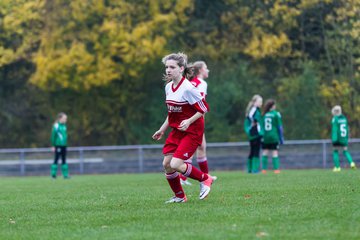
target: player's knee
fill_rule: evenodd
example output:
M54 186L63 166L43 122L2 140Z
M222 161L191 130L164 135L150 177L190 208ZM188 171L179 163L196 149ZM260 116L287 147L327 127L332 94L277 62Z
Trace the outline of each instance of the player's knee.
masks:
M169 163L163 163L163 167L165 170L169 170L171 168Z
M278 157L278 151L273 151L272 153L272 157Z
M178 170L179 164L175 161L171 161L170 163L170 167L173 169Z
M171 162L167 159L164 159L163 162L163 167L164 169L168 169L171 168L170 163Z
M182 171L183 169L182 170L182 165L184 165L184 160L177 158L172 158L170 164L170 166L173 170L174 169L178 171Z

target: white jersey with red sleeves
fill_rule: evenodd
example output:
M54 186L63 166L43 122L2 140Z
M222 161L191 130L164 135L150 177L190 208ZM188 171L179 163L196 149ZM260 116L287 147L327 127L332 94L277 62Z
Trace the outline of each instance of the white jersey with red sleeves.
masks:
M195 87L193 85L188 79L182 78L178 85L174 89L173 82L169 82L165 87L166 97L166 102L168 110L168 118L169 126L173 128L178 128L180 124L183 120L191 118L196 112L205 113L209 111L209 107L205 100L201 95L200 91ZM202 134L204 130L204 121L203 116L190 125L186 132L198 134Z
M192 80L191 78L191 83L198 89L203 97L206 97L207 93L207 82L201 78L195 77Z

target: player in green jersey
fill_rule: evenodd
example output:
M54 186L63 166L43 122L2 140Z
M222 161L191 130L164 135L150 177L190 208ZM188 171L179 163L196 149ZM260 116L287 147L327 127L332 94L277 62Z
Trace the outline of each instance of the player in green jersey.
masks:
M254 95L248 105L246 109L246 116L244 124L244 129L246 134L247 134L250 145L250 151L247 163L248 173L258 173L260 165L260 159L259 159L261 144L262 131L261 120L261 114L260 107L262 106L263 100L260 95Z
M273 169L276 174L280 173L279 164L279 158L278 154L279 144L283 144L283 127L282 122L281 115L276 109L276 104L274 99L268 99L265 104L263 120L264 133L262 146L263 150L262 155L262 173L266 173L268 166L268 159L269 151L272 151L272 157Z
M61 156L62 161L62 165L61 168L63 176L65 179L69 178L68 165L66 162L67 142L67 129L66 125L67 119L67 115L64 113L59 113L57 117L57 119L53 126L51 135L51 139L52 149L54 153L54 162L51 166L51 177L55 179L57 175L58 161Z
M342 110L340 106L338 105L337 105L332 108L332 114L333 116L331 124L331 136L333 147L333 155L334 167L333 171L336 172L340 172L341 170L340 165L339 154L339 150L343 149L343 153L345 157L349 163L351 168L355 170L356 166L352 159L352 158L348 150L348 145L349 131L347 118L342 114Z

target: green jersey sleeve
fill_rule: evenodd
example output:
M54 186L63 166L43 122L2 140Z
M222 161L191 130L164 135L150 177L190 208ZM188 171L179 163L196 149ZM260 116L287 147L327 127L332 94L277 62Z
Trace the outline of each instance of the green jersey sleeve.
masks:
M52 128L51 135L51 145L54 146L55 146L57 134L57 131L55 127L55 123Z
M332 142L337 142L338 140L338 126L336 117L333 117L331 123L331 136Z
M252 140L262 136L263 132L262 131L262 118L261 114L260 109L256 107L252 107L246 117L244 124L244 129L247 135L249 140Z

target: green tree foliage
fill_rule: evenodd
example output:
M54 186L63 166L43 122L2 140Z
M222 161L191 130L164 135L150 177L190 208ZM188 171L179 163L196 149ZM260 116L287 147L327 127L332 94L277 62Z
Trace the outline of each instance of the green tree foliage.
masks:
M30 147L42 146L47 145L50 138L49 133L53 119L49 113L51 111L50 106L47 101L49 95L28 83L28 79L34 70L34 65L31 64L25 61L19 61L15 63L7 65L4 67L0 68L0 110L0 133L1 131L0 137L1 147L21 147L25 146ZM49 131L42 131L45 129Z
M337 104L341 104L346 115L348 115L351 128L351 132L352 136L359 136L360 132L360 98L359 94L360 88L360 18L360 2L355 0L335 2L334 14L330 14L325 17L324 22L325 26L323 30L325 45L326 65L328 68L328 81L324 82L322 89L322 95L325 100L326 106L330 107Z
M281 99L280 105L286 122L285 129L286 136L297 136L297 139L312 139L317 138L321 135L322 131L326 130L326 127L330 120L325 117L327 109L322 108L322 105L320 101L320 82L313 67L309 63L303 67L303 72L301 75L280 79L278 86L278 99ZM321 127L314 127L316 126L323 126Z
M4 0L0 2L0 67L22 60L31 61L31 56L37 49L39 42L39 36L42 31L43 23L42 15L43 11L44 1L40 0Z
M218 141L234 141L245 140L246 138L243 128L243 122L245 115L245 109L253 94L262 94L263 91L267 91L266 87L262 86L259 78L255 74L251 73L249 64L243 61L239 61L223 69L218 69L214 66L215 69L210 68L210 79L208 82L208 95L207 100L211 109L205 118L206 122L206 131L210 133L207 137L208 140L213 142Z
M166 1L162 0L154 1L117 1L79 0L74 1L55 0L46 2L44 9L46 13L44 30L41 35L39 51L34 55L34 61L37 66L37 70L30 81L43 88L63 87L78 90L83 89L87 90L94 86L100 86L105 85L115 80L121 80L143 76L143 66L156 60L165 53L164 48L169 38L175 35L177 29L173 26L186 19L183 13L187 8L191 7L190 1Z
M45 110L50 125L57 112L64 111L69 115L70 142L77 145L89 144L93 145L112 144L140 143L139 135L145 133L150 135L142 138L149 139L155 126L148 123L153 114L149 103L153 102L150 92L163 94L162 83L162 69L155 74L146 73L145 68L152 69L154 65L159 68L160 57L166 53L167 40L174 36L187 19L185 12L192 8L192 1L79 1L56 1L19 1L15 3L11 1L2 2L1 15L2 30L1 39L4 43L0 49L2 71L12 64L20 66L26 63L18 62L22 58L36 66L26 77L33 86L27 84L18 86L25 92L30 88L36 89L38 95L44 94L49 97L43 106L49 105L51 110ZM37 19L39 28L34 28L27 23L32 18ZM36 143L40 146L47 143L48 138L42 138ZM152 125L152 130L143 131L143 126ZM4 75L4 81L11 81L10 75ZM159 91L151 91L151 87L159 87ZM49 129L38 129L42 133L46 133ZM27 49L26 54L17 49ZM14 130L18 132L19 128L13 125ZM13 141L14 144L24 145L19 142ZM156 110L164 116L164 111ZM20 40L14 41L14 35ZM31 45L27 39L32 39ZM24 117L25 112L19 114Z

